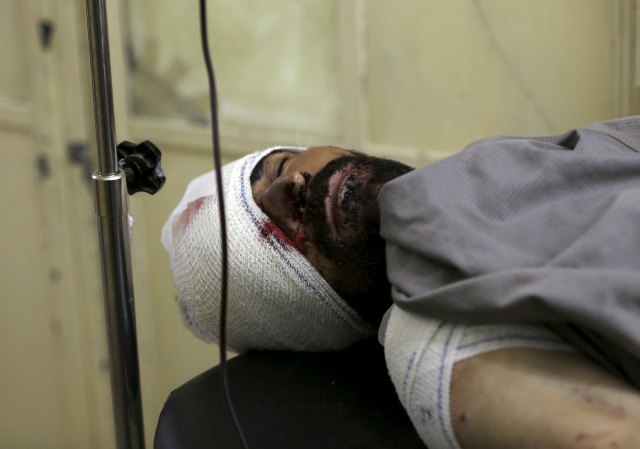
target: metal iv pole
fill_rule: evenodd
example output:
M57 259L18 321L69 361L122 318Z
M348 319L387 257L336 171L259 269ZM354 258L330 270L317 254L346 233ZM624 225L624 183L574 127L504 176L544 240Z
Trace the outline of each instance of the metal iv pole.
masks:
M98 171L93 174L94 200L97 214L109 354L110 372L116 442L117 449L144 449L144 438L132 278L128 218L127 173L120 167L115 136L109 48L105 0L86 0L86 5L98 156Z

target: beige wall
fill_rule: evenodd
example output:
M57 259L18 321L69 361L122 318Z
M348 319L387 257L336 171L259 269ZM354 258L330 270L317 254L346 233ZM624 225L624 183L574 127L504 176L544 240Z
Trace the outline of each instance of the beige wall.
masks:
M459 150L472 140L494 133L532 135L555 133L590 122L639 112L634 0L308 0L209 0L214 58L218 79L225 158L230 159L272 144L336 144L396 158L417 165ZM69 143L86 143L86 166L94 161L83 3L57 0L0 0L0 51L10 63L0 68L0 109L2 208L0 335L0 395L7 403L0 414L0 448L105 448L113 446L108 376L94 218L84 165L69 161ZM108 2L118 140L152 140L162 149L168 184L154 197L135 195L131 200L134 275L145 424L149 448L161 406L171 390L217 362L216 349L197 340L182 325L176 309L167 260L159 242L160 228L190 178L211 168L207 113L207 90L198 38L195 4L163 0L121 0ZM51 48L38 45L36 23L49 17L57 27ZM50 170L44 178L37 162L46 161Z
M369 2L366 10L369 83L367 93L370 107L369 136L372 142L412 147L422 151L456 151L471 141L490 134L549 134L616 115L612 94L615 81L613 45L616 34L613 1L562 0L512 1L490 0L432 2L396 1L392 9L382 0Z
M399 0L393 3L383 0L338 1L306 0L300 2L245 0L236 2L210 1L213 47L221 95L221 119L229 137L240 136L241 144L230 138L227 143L241 152L247 151L246 139L306 144L334 142L419 163L457 151L470 142L489 134L548 134L638 110L633 80L634 2L626 0L538 0L534 2L497 0ZM133 0L128 11L137 25L131 35L131 46L138 69L133 78L134 109L138 116L201 119L207 118L206 87L196 29L187 27L165 32L176 16L185 22L196 23L196 12L175 5L160 10L154 0Z

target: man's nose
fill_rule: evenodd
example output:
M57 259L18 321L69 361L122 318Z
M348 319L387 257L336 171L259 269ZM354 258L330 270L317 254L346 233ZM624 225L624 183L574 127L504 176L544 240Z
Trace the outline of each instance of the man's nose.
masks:
M300 231L302 212L303 205L300 200L304 196L307 180L305 176L301 173L296 173L291 176L282 176L278 178L265 189L263 193L263 205L266 215L274 221L278 227L290 237Z

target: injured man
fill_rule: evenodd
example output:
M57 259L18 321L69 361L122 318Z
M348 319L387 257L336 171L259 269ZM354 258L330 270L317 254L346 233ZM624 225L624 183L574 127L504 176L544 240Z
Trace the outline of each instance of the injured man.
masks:
M456 155L414 170L400 163L333 147L273 148L247 156L223 168L229 242L229 346L236 351L263 349L310 351L336 350L378 333L396 392L423 441L430 449L569 448L640 448L640 115L596 124L557 136L537 138L493 137L474 143ZM195 179L163 228L162 240L169 254L181 312L187 325L203 340L217 341L221 268L218 206L213 172Z

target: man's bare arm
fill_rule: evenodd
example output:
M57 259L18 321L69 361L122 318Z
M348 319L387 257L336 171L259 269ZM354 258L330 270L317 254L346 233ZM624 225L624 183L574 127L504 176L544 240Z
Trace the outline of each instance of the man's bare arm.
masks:
M476 356L456 363L453 371L451 389L451 417L456 437L464 449L514 449L553 448L640 449L640 393L579 354L533 349L505 349Z

